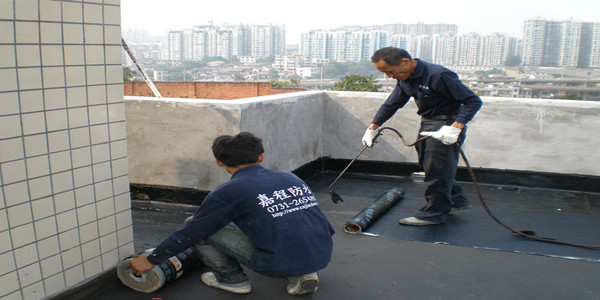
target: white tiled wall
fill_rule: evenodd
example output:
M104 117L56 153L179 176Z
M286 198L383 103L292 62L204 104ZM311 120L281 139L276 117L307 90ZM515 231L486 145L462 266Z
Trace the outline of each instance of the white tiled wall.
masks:
M113 268L121 258L133 252L133 238L130 205L121 63L120 0L0 0L0 117L0 299L44 299L55 295Z

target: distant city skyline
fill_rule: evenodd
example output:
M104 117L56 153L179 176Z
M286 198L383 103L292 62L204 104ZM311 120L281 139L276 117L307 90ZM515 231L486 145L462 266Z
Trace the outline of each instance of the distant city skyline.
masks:
M284 25L286 29L286 44L299 44L301 33L319 29L331 29L351 25L380 25L396 23L424 23L428 24L445 23L458 25L459 34L474 32L483 34L502 33L521 38L524 20L539 17L558 20L571 19L582 21L599 21L600 2L585 0L570 0L567 5L551 5L548 1L536 0L521 1L509 0L501 2L484 2L473 0L454 1L424 0L412 7L398 1L384 0L364 5L354 5L347 2L306 0L301 2L284 2L273 0L242 1L238 0L229 1L225 4L221 2L196 2L184 0L121 0L122 29L142 29L151 34L164 34L167 30L189 28L210 22L219 23L246 23Z

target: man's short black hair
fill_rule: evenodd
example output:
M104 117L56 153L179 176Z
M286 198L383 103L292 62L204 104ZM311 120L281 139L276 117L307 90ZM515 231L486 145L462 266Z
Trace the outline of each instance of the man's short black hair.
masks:
M236 135L225 135L219 136L213 141L212 150L215 158L224 164L229 167L235 167L241 165L256 163L259 157L264 151L262 140L251 133L247 132L242 132Z
M399 65L400 61L405 58L412 59L410 55L406 50L398 48L392 47L385 47L378 50L372 55L371 60L372 63L376 63L381 60L383 60L390 66Z

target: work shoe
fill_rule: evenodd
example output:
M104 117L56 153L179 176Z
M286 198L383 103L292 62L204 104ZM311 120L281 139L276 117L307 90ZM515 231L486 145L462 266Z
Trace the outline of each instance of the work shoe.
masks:
M287 292L291 295L302 295L317 292L318 279L317 272L288 278Z
M472 206L468 204L467 205L459 207L452 207L450 212L455 212L468 209Z
M250 280L248 279L242 282L236 283L220 283L213 272L207 272L201 275L201 280L204 284L208 286L213 287L227 291L232 293L241 294L251 293L251 287Z
M420 226L433 225L440 224L443 222L438 222L430 221L419 219L415 217L406 217L408 218L403 218L399 220L399 224L406 225L416 226Z

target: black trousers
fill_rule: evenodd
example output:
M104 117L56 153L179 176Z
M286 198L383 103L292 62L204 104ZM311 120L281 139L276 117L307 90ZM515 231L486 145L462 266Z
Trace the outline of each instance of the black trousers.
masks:
M455 177L459 159L459 153L457 145L446 145L432 137L416 144L415 148L418 154L419 164L425 173L425 177L424 181L427 186L424 195L427 204L420 209L414 216L420 219L437 222L445 222L452 207L462 207L468 205L468 201L461 188L455 181ZM451 125L455 120L428 120L422 119L419 132L428 131L437 131L444 125ZM462 145L466 137L467 128L465 127L460 134L457 143L458 145Z

